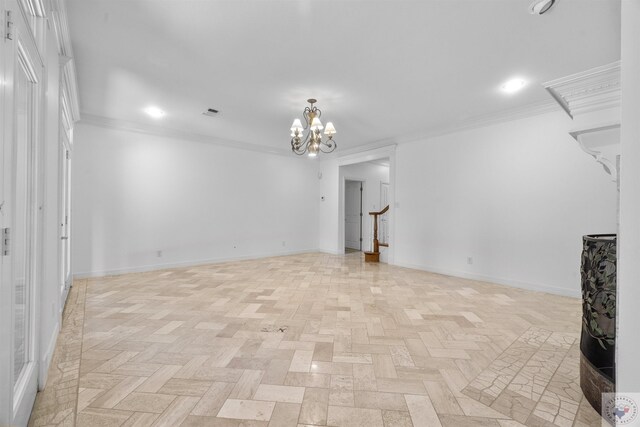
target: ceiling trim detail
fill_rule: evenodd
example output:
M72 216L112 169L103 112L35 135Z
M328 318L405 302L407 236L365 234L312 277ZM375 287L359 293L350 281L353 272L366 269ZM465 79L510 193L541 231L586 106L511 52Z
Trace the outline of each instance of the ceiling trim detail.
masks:
M402 136L378 142L381 147L383 145L409 143L464 131L471 130L516 120L524 119L548 113L560 111L556 102L552 101L543 101L519 107L471 117L461 121L454 123L436 127L421 133Z
M119 130L151 135L185 140L195 142L207 143L229 148L239 149L286 156L293 155L288 147L282 149L244 142L222 139L175 129L166 128L158 126L143 124L135 122L108 118L86 113L82 113L82 118L80 122L92 125Z
M574 115L610 108L616 108L620 106L621 93L620 78L621 62L617 61L612 63L550 81L543 84L545 88L570 117L574 119Z
M344 150L339 149L334 153L341 158L376 149L389 147L404 143L416 142L458 132L479 128L548 113L559 111L558 105L552 101L544 101L495 113L478 116L453 124L441 127L422 133L375 141L363 144ZM280 149L246 142L227 140L205 135L124 120L113 119L83 112L81 122L88 124L109 128L153 135L206 143L210 143L226 147L279 155L289 156L292 152L287 148ZM330 156L320 161L331 160L334 156Z
M76 123L80 118L79 94L75 64L71 42L70 32L67 19L67 15L64 0L50 0L51 11L50 16L54 31L56 36L60 61L61 73L63 81L63 87L67 92L68 109L71 121Z

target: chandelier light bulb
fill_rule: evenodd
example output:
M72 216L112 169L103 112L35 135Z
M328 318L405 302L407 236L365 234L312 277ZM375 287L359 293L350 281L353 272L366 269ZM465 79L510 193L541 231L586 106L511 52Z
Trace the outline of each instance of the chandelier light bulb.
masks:
M297 130L301 132L303 129L300 119L296 118L297 119L294 119L291 129L292 132L296 132L294 131Z
M319 118L318 117L314 117L311 123L311 130L322 130L323 128L323 126Z
M332 122L327 122L326 126L325 127L325 135L332 136L335 134L336 134L336 130Z

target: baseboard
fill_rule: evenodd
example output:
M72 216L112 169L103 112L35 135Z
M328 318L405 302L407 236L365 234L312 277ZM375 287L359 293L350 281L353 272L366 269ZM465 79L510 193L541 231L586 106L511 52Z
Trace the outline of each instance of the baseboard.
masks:
M152 264L134 267L128 267L116 269L97 271L73 273L73 279L79 279L110 276L133 273L137 273L154 271L175 268L188 267L237 261L241 261L273 257L322 252L316 248L314 249L308 249L292 251L282 251L278 252L257 254L233 257L223 257L210 259L185 261L170 263Z
M45 387L48 377L48 373L50 365L55 349L57 341L58 336L60 331L60 321L58 321L54 330L50 338L46 351L42 356L40 362L38 376L38 390L42 391Z
M397 262L393 265L450 276L486 282L532 291L542 292L552 294L575 298L581 298L581 292L578 288L575 291L563 288L527 282L518 281L510 279L455 270L444 269L431 266Z

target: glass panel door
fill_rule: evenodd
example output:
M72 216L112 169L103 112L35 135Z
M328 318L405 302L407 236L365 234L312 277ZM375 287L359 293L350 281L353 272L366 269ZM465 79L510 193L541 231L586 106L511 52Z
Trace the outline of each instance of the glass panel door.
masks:
M12 22L10 37L4 38L0 52L2 79L0 127L2 158L0 197L0 219L2 231L2 249L0 292L0 425L27 425L37 390L38 358L37 340L39 327L37 313L38 289L35 275L38 249L36 236L37 200L38 131L41 118L38 112L41 75L43 67L33 36L26 19L27 14L21 8L16 0L4 0L0 5L4 6L3 15Z
M31 327L30 322L32 276L31 271L31 242L33 235L33 184L32 180L33 170L34 139L32 133L34 120L33 91L34 84L30 79L28 70L24 66L23 61L18 61L14 78L15 125L14 132L14 195L13 200L14 210L13 225L11 233L13 264L12 266L13 280L14 308L13 312L14 338L14 346L13 350L14 358L14 385L18 383L24 369L29 361L29 348Z

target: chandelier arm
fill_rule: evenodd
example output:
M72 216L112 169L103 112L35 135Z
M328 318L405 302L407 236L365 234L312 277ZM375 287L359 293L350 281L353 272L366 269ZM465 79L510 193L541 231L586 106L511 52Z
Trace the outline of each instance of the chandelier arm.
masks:
M307 145L295 145L292 139L292 150L295 154L300 155L302 155L306 153L307 151Z
M320 151L324 153L330 153L334 151L337 147L337 143L333 140L330 140L330 143L322 142L321 143L319 147ZM329 149L327 151L323 150L323 146L325 146Z

